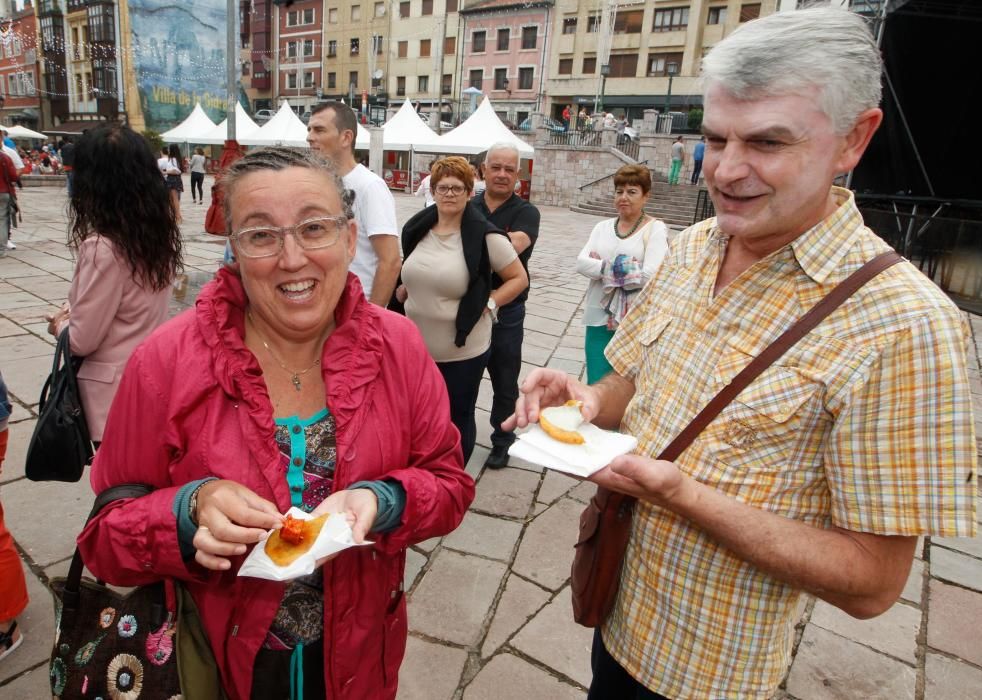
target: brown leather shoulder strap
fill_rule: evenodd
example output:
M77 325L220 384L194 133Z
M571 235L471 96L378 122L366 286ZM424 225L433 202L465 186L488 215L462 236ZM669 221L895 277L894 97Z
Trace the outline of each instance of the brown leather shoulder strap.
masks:
M835 287L825 298L803 316L747 365L727 386L723 388L689 424L661 453L657 459L674 461L740 392L868 281L884 270L904 259L894 251L889 251L874 258Z

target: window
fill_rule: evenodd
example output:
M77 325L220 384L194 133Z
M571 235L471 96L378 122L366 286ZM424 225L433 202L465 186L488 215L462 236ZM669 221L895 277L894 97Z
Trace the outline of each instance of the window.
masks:
M447 0L446 5L446 13L457 12L458 10L458 0Z
M385 2L375 2L374 7L374 16L377 18L383 17L385 14Z
M577 17L567 17L563 19L562 34L570 35L576 33L577 25Z
M522 50L535 49L537 45L537 27L533 26L531 27L523 27L522 32Z
M335 57L337 54L337 40L328 40L328 57Z
M628 34L641 33L643 20L644 10L632 10L630 11L618 11L614 23L613 33L624 33Z
M496 47L498 51L509 51L510 35L510 28L504 28L497 31L497 42Z
M349 71L349 87L357 88L358 84L358 71Z
M653 53L648 55L648 65L647 76L664 77L670 75L678 75L682 60L683 55L680 51L676 53Z
M350 41L350 55L358 55L360 48L360 38L351 38Z
M352 22L356 22L360 21L361 17L360 9L360 5L352 5L350 9L350 18Z
M472 53L481 53L485 52L486 36L486 31L474 31L472 35L471 50Z
M519 89L524 90L531 90L533 86L534 68L530 67L519 67Z
M428 76L418 76L417 81L417 88L418 92L423 93L428 92Z
M456 37L445 37L444 42L444 55L449 56L453 56L456 52L455 43L456 45Z
M430 57L431 53L431 39L425 39L421 40L420 39L419 54L420 57Z
M314 71L305 71L303 77L303 87L308 89L314 87Z
M479 89L482 89L483 79L483 69L472 69L469 74L469 86Z
M529 112L523 111L518 111L516 114L516 119L515 124L521 124L526 121L529 117Z
M441 82L441 95L448 95L452 93L452 74L443 74Z
M406 92L406 78L402 76L397 77L397 86L396 90L397 96L405 96Z
M708 11L707 24L710 25L724 24L726 22L727 14L727 7L723 6L721 7L710 7Z
M508 88L507 69L503 68L498 68L494 70L494 90L504 90Z
M336 72L328 72L328 82L327 87L330 89L336 89Z
M286 54L287 58L295 58L297 55L297 42L290 41L292 42L287 42L286 50Z
M426 16L433 14L433 0L422 0L421 7L421 15Z
M302 11L302 24L310 24L314 23L314 8L310 8Z
M588 17L587 33L597 33L600 31L601 19L602 18L598 15Z
M382 55L384 51L384 37L381 35L373 35L372 40L375 47L375 51L376 55Z
M400 18L406 18L410 17L410 2L404 1L400 2L399 9L399 14Z
M115 9L113 4L102 3L96 4L92 3L87 7L87 18L90 35L89 37L83 37L83 41L100 42L106 42L111 43L115 42Z
M287 89L297 89L297 76L296 72L286 74L286 85Z
M655 11L652 31L657 32L662 32L683 30L687 27L690 8L686 7L660 9Z
M79 27L72 27L72 35L73 53L73 57L76 61L81 59L80 49L79 32ZM16 94L11 90L11 94ZM13 84L12 79L11 75L11 84Z
M314 20L314 12L313 7L309 9L291 11L287 13L287 26L289 27L307 24L312 24Z
M754 4L747 4L741 5L739 21L741 23L757 19L760 15L761 4L758 3Z
M328 8L328 24L338 24L338 8Z
M638 53L614 55L609 56L610 73L609 77L635 77L637 73Z
M311 40L303 40L303 56L309 57L314 55L314 40L310 39Z
M582 65L582 74L596 74L596 57L584 57Z
M408 41L398 41L398 52L397 54L399 58L406 58L408 54Z
M564 58L559 60L558 74L563 75L571 75L573 66L573 58Z

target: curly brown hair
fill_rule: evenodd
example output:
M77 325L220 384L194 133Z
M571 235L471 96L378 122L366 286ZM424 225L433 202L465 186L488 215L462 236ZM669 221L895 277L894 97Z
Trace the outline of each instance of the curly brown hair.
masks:
M134 277L143 287L159 291L168 286L182 267L182 238L168 192L155 158L146 139L128 127L120 125L98 127L87 132L79 139L75 149L73 191L69 206L70 228L68 240L70 248L77 251L82 242L91 235L100 235L112 241L126 259Z

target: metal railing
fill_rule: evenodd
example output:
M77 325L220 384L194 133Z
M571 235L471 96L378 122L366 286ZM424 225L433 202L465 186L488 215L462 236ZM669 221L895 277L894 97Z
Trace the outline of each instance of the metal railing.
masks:
M601 132L589 130L568 130L563 132L550 130L550 145L582 146L601 147Z
M696 223L715 216L715 209L706 189L700 189L697 195L697 201L694 211L692 223Z
M627 156L636 161L638 160L640 149L640 142L632 139L619 137L618 142L615 148Z

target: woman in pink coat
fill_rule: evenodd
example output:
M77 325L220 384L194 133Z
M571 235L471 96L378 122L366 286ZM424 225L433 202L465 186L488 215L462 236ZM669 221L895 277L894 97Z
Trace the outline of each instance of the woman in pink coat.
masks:
M75 149L74 186L70 206L71 227L68 242L78 257L67 304L49 319L49 332L57 337L67 325L73 356L85 358L77 376L92 441L102 442L106 419L128 359L137 345L167 318L172 282L181 265L181 237L166 187L160 177L156 162L145 138L123 125L97 128L82 136Z
M237 262L225 268L201 292L194 307L163 325L133 354L109 417L108 430L91 471L95 491L126 483L144 483L156 489L150 495L109 505L78 538L84 563L99 577L117 585L142 585L165 578L179 579L194 600L226 693L232 700L249 698L394 699L408 632L402 582L408 546L447 533L457 527L474 496L473 480L464 472L459 436L451 421L444 383L413 322L367 302L358 279L348 271L358 234L341 181L328 163L308 151L274 148L254 151L232 165L223 177L227 226ZM347 513L358 543L371 531L372 545L347 549L303 577L284 583L236 575L245 555L291 506L313 513Z

